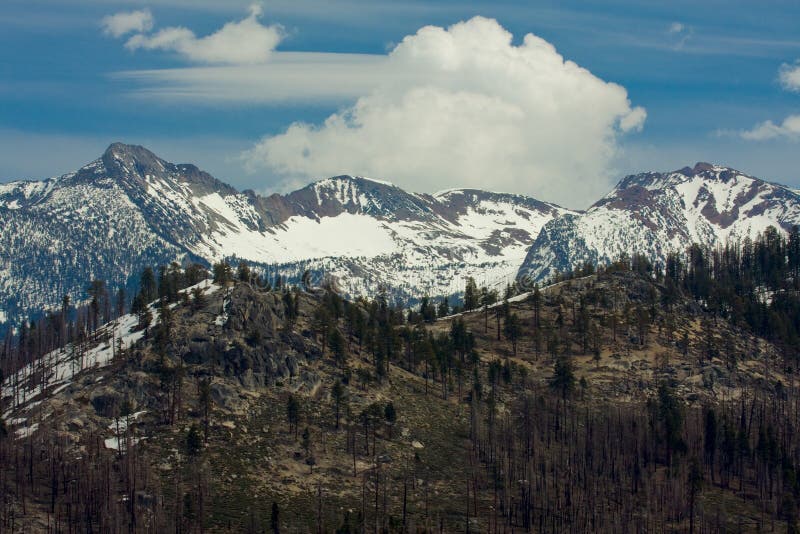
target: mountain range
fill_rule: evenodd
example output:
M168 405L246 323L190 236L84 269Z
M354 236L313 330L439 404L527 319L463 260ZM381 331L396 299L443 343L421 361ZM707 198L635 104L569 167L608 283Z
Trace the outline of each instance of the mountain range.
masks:
M683 249L691 242L713 245L760 232L772 224L785 231L800 222L800 198L794 190L749 176L732 169L702 163L670 173L646 173L624 178L609 194L585 211L575 211L525 196L459 188L433 194L409 193L387 182L352 176L338 176L322 180L288 194L263 196L249 190L240 192L190 164L170 164L143 147L113 143L99 159L72 173L42 181L20 181L0 185L0 326L17 324L23 317L57 305L65 293L80 301L90 279L105 279L112 288L122 284L133 288L143 267L177 261L245 260L271 277L278 273L295 281L308 269L316 278L328 273L336 277L344 295L374 294L384 287L394 299L405 303L426 294L433 296L459 294L470 275L481 284L503 286L520 276L527 281L538 281L587 261L605 263L624 253L642 252L658 263L671 251Z
M800 223L800 197L796 190L749 176L734 169L705 163L699 163L670 173L644 173L625 177L612 191L584 212L564 214L544 226L533 243L520 269L520 278L537 281L587 263L603 264L634 253L643 254L662 268L669 252L683 251L692 243L713 247L754 237L771 226L786 233Z

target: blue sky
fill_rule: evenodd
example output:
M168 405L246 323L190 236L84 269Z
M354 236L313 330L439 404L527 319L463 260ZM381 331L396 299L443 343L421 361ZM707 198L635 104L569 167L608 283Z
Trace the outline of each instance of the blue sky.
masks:
M770 180L800 187L798 130L785 120L800 113L800 91L781 72L790 72L800 58L800 2L676 1L665 3L634 1L513 2L263 1L254 22L281 35L278 45L261 61L190 56L189 46L159 46L154 37L165 28L184 27L200 39L249 16L252 2L83 0L5 0L0 17L0 181L62 174L95 158L112 140L143 144L170 161L195 163L235 186L265 192L290 188L338 172L365 173L417 190L469 185L532 194L579 207L624 174L646 170L670 170L702 160L729 165ZM494 84L478 79L485 65L497 76L493 61L521 49L529 32L551 44L560 56L592 74L573 81L563 66L553 74L565 83L542 88L535 100L570 110L566 116L544 113L530 97L540 86L533 73L515 94L501 78ZM458 168L458 149L474 154L477 141L460 136L464 129L491 133L494 139L529 138L533 154L527 159L516 152L498 156L495 148L486 150L487 165ZM151 28L114 37L100 25L105 16L144 10L152 17ZM510 45L476 65L468 65L485 32L514 35ZM430 134L428 119L441 127L432 143L447 143L438 161L431 150L418 153L411 140ZM460 58L455 74L441 65L451 57L434 49L443 34ZM598 106L577 103L563 88L594 91L599 80ZM469 24L457 36L450 26L477 16L495 19L498 26ZM436 117L439 107L464 105L470 122L459 116ZM434 78L436 92L409 103L409 96L425 86ZM438 35L421 37L417 32L427 24L444 28ZM207 84L211 72L224 78L208 95ZM488 125L478 112L487 101L493 118ZM432 55L434 64L417 64L419 50ZM125 46L137 32L148 45ZM461 100L460 93L479 94L489 100ZM347 124L325 125L325 119L335 114ZM544 51L530 61L548 61L554 54ZM376 133L384 119L393 134ZM394 49L405 37L418 35L404 47ZM286 129L299 120L305 127L291 132ZM580 113L591 115L584 132ZM593 107L604 108L604 115L594 116ZM481 175L466 176L478 166ZM568 140L575 136L574 156ZM538 131L557 132L536 138ZM263 73L253 82L251 72Z

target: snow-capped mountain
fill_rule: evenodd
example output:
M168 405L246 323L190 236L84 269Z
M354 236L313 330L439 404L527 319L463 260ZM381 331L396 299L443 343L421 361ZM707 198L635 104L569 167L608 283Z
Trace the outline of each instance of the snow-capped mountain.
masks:
M569 210L522 196L473 190L453 190L431 195L408 193L389 183L345 175L326 179L286 195L260 196L251 191L240 192L191 165L177 165L164 161L142 147L115 143L98 159L75 172L49 180L0 184L0 322L15 322L29 314L58 304L65 293L79 301L91 279L105 279L111 288L132 282L145 266L189 259L211 262L225 258L243 259L270 272L298 278L306 268L318 277L325 273L335 275L347 295L373 294L383 285L400 301L420 294L443 295L459 291L470 274L485 284L511 282L530 245L544 224Z
M800 222L800 195L791 189L746 175L734 169L699 162L692 168L687 167L671 173L645 173L626 177L606 196L583 213L566 214L547 223L536 238L519 272L519 276L529 282L541 280L589 262L602 264L615 260L623 254L644 254L654 262L663 264L668 253L685 250L692 243L714 246L754 236L771 225L786 232Z

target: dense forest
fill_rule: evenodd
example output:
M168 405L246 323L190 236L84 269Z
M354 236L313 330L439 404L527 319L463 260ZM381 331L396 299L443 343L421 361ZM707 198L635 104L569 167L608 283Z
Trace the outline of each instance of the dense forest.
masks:
M112 297L102 281L90 282L88 304L75 309L65 297L64 307L4 340L0 365L5 376L0 423L0 527L10 530L88 531L409 532L506 532L797 531L800 493L800 402L795 375L800 355L800 240L797 227L786 236L772 228L757 238L711 250L693 246L659 266L636 254L604 266L587 265L524 293L514 284L499 292L467 281L464 294L450 299L420 298L420 306L407 310L379 294L373 299L343 300L333 279L316 286L305 276L299 288L262 276L245 265L171 266L143 271L139 291L129 302L123 291ZM112 363L119 391L132 391L131 397L109 395L83 400L97 421L114 422L115 448L91 425L65 433L54 415L39 418L37 431L20 434L9 420L17 390L48 379L44 354L69 348L73 358L116 334L100 325L131 312L146 335L134 347L116 352ZM239 414L213 389L224 379L260 394ZM263 383L249 384L260 361L291 349L305 354L305 360L264 374ZM298 472L278 469L270 482L251 480L258 461L281 455L294 458ZM201 351L197 324L223 315L229 319ZM133 429L146 406L148 438L140 442ZM209 296L196 286L209 275L222 290ZM404 430L419 440L419 448L403 448ZM235 432L223 422L237 420ZM244 420L251 431L239 433Z

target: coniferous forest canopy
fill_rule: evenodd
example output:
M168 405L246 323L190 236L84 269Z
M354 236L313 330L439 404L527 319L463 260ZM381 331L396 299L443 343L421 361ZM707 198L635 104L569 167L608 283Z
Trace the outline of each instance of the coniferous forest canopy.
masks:
M800 406L796 375L800 364L800 235L796 226L786 235L771 227L760 236L712 249L694 245L657 266L636 253L607 265L587 265L534 288L510 286L500 292L468 280L464 294L442 299L419 296L420 306L405 310L382 293L371 299L343 300L332 278L317 284L307 276L295 287L245 264L173 265L144 269L134 296L98 280L87 280L88 302L75 307L65 294L62 307L6 336L0 354L3 387L0 426L0 531L203 532L506 532L797 531L800 500ZM140 338L126 346L123 326L128 313ZM55 380L51 372L58 361L69 368L70 383ZM98 346L112 354L107 365L95 365Z

